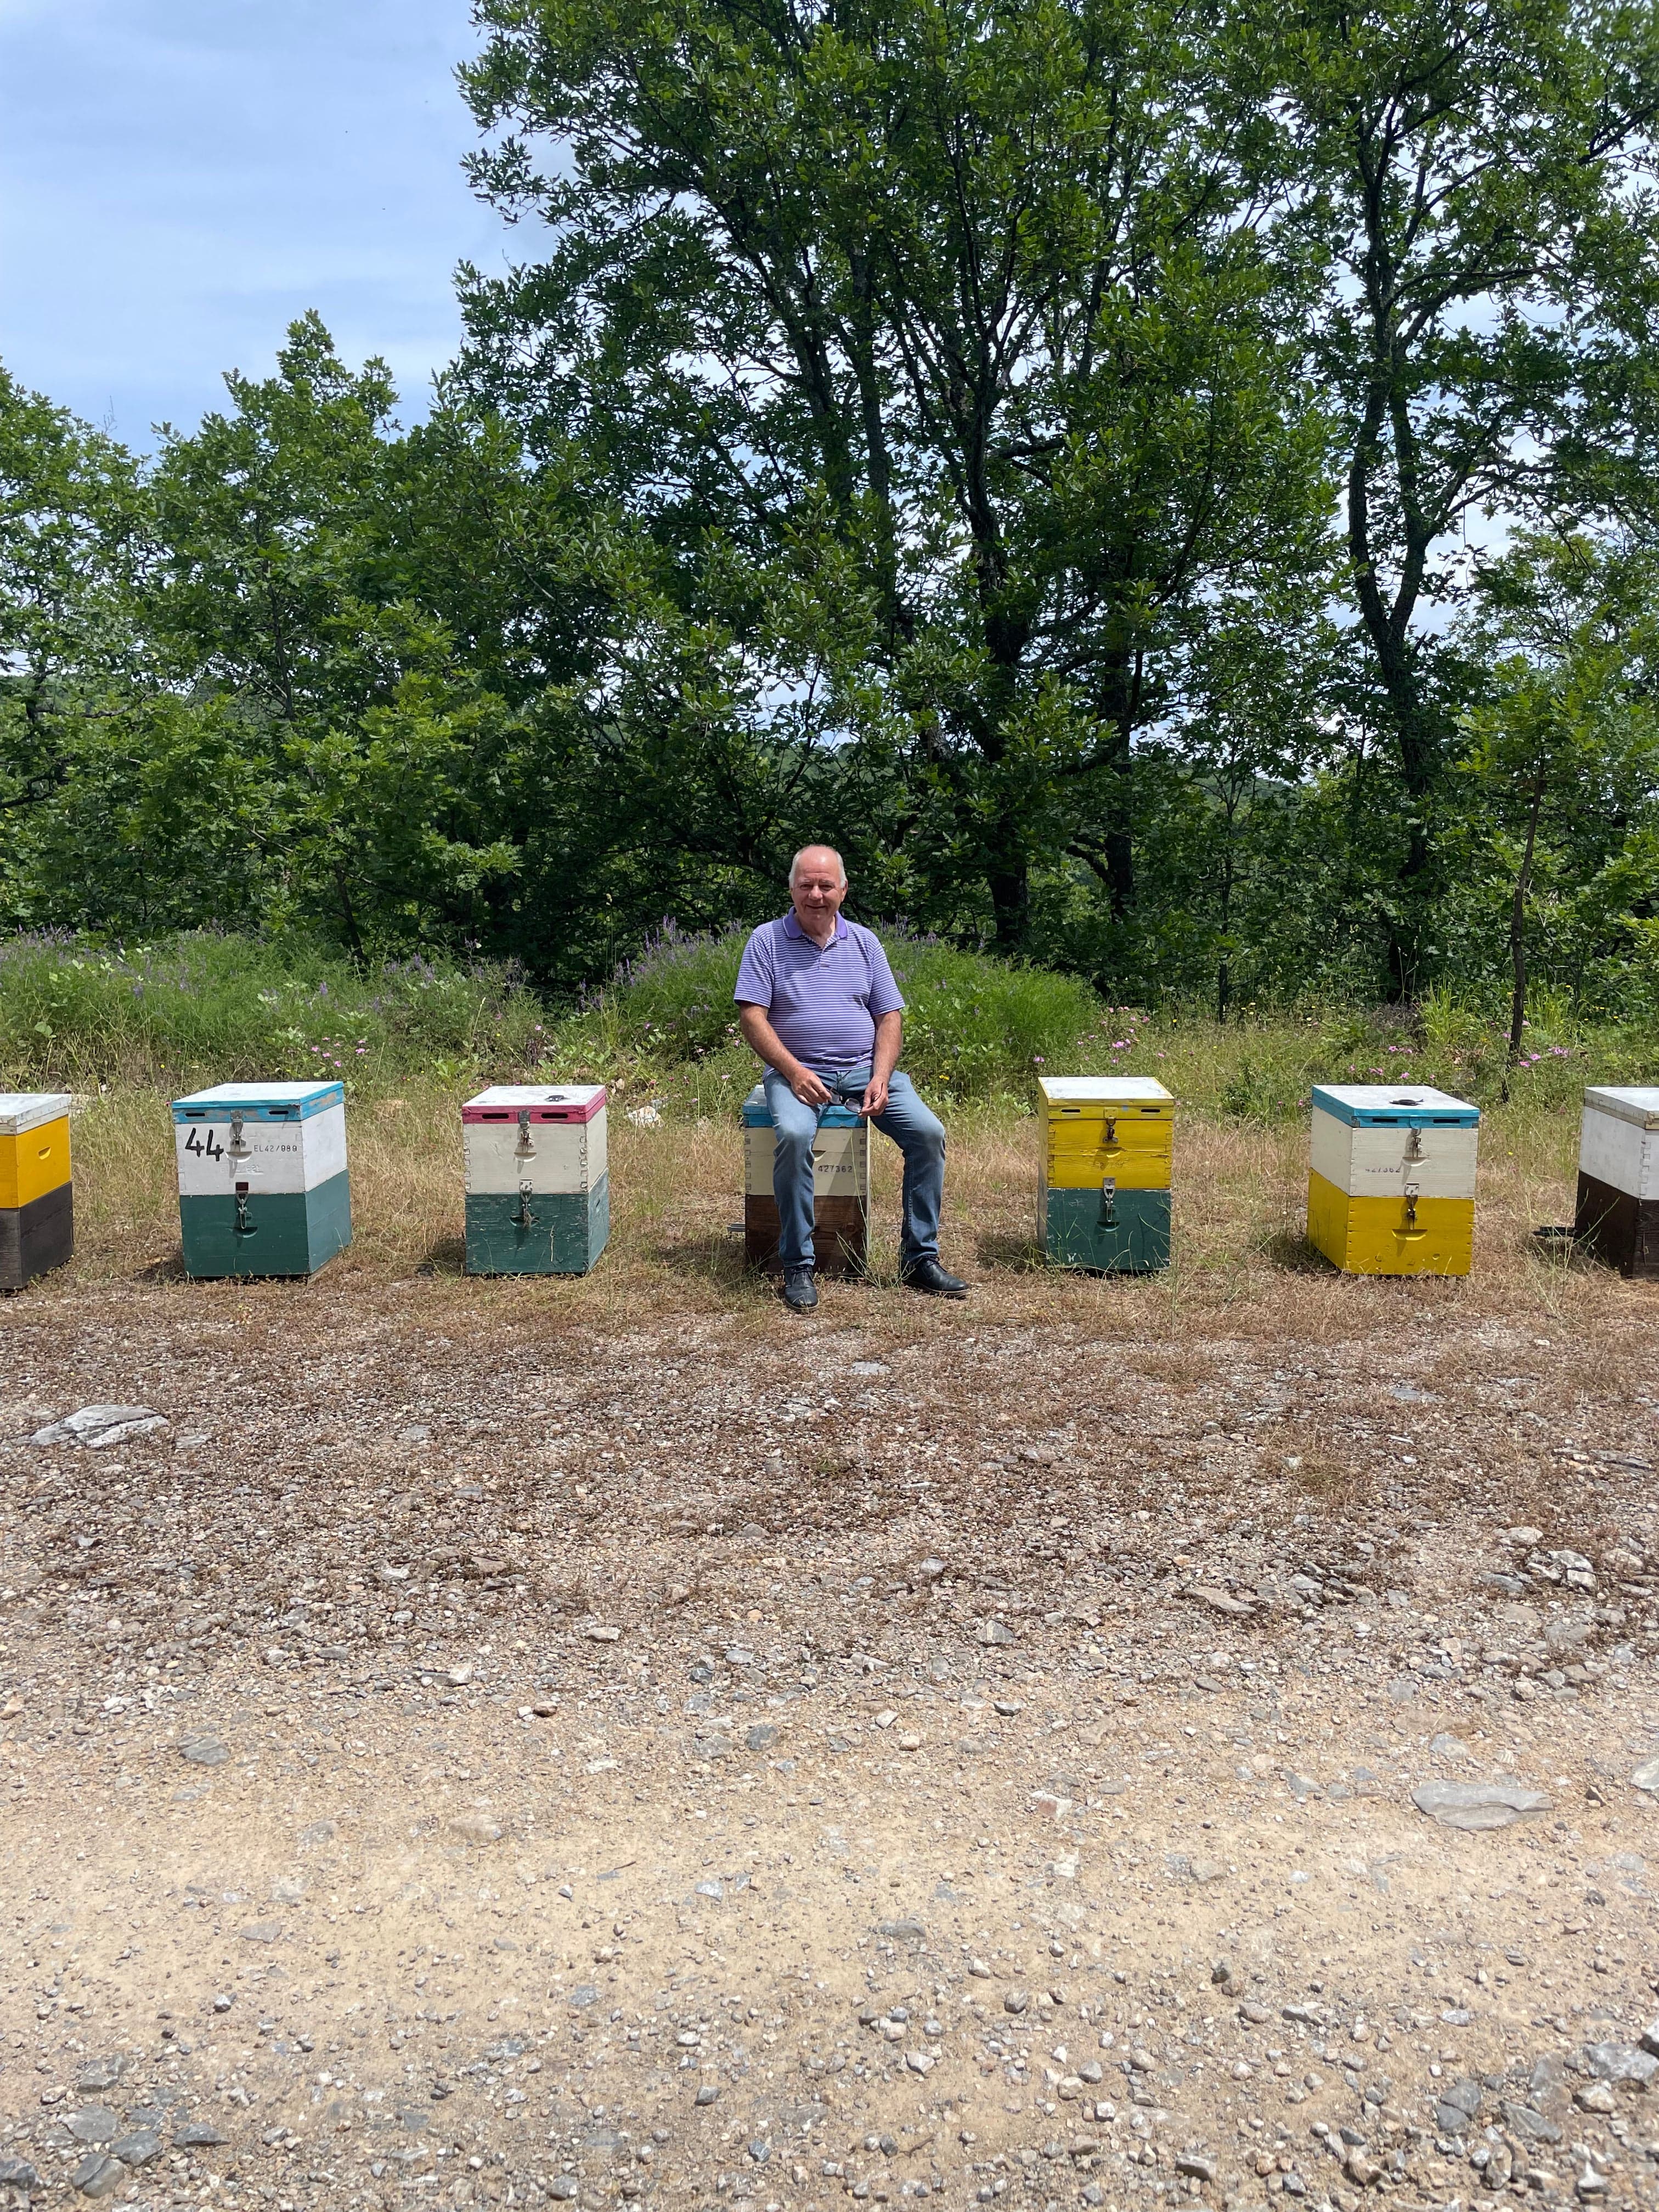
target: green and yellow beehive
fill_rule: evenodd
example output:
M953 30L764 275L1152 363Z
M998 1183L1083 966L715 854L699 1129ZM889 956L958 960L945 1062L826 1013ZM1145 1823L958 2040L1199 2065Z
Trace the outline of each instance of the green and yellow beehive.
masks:
M1100 1272L1153 1272L1169 1265L1174 1098L1153 1078L1044 1078L1038 1083L1041 1130L1040 1190L1041 1232L1047 1258L1054 1264Z

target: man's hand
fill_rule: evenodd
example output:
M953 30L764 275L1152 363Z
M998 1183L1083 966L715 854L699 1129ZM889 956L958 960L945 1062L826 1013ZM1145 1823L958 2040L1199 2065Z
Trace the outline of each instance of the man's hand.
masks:
M787 1078L793 1093L799 1102L812 1107L819 1107L829 1102L832 1095L827 1085L811 1070L802 1066Z
M873 1118L884 1111L889 1104L890 1081L899 1058L902 1043L902 1015L895 1010L882 1016L877 1022L870 1081L866 1085L859 1110L863 1118Z

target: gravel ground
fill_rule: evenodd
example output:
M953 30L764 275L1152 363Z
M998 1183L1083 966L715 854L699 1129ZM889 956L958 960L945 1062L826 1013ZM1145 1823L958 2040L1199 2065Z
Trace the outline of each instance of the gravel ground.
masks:
M1601 1278L1550 1291L1270 1279L1249 1294L1155 1304L1133 1286L982 1285L971 1305L939 1310L892 1289L834 1289L810 1323L684 1279L625 1332L563 1285L477 1285L439 1275L237 1289L145 1275L47 1286L0 1305L0 1686L10 1925L0 1985L0 2185L63 2201L312 2205L721 2200L762 2212L913 2198L1050 2207L1486 2203L1659 2205L1659 1411L1650 1380L1655 1294ZM152 1409L162 1424L95 1442L35 1433L89 1405Z

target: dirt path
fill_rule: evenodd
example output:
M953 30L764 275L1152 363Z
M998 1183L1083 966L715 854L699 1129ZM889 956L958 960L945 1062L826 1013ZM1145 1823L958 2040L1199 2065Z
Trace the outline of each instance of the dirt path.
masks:
M0 2174L64 2199L289 2205L723 2200L761 2212L913 2197L1037 2205L1486 2201L1659 2204L1659 1796L1632 1783L1659 1753L1659 1417L1648 1379L1653 1299L1608 1281L1561 1298L1334 1284L1194 1304L1176 1331L1114 1286L986 1289L965 1312L877 1290L836 1291L804 1328L752 1302L696 1298L618 1336L566 1296L438 1279L354 1279L337 1292L118 1282L46 1289L0 1308L0 1676L9 1928L1 1981ZM100 1401L155 1407L167 1425L102 1449L28 1441L44 1423ZM1443 1783L1504 1785L1519 1816L1475 1832L1439 1825L1413 1794Z

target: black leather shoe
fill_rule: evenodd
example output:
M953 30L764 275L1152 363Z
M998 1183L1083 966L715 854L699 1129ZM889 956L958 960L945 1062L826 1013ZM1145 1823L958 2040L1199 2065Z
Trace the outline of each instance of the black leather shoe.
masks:
M805 1267L788 1268L784 1274L782 1293L785 1303L794 1311L807 1312L816 1309L818 1300L812 1268Z
M964 1299L969 1292L967 1284L946 1272L937 1260L925 1260L904 1271L902 1279L905 1286L928 1295L954 1299Z

